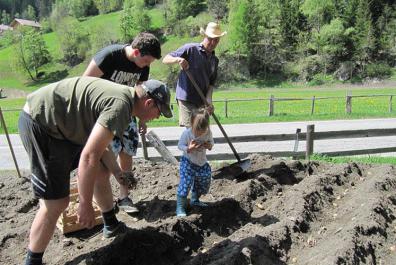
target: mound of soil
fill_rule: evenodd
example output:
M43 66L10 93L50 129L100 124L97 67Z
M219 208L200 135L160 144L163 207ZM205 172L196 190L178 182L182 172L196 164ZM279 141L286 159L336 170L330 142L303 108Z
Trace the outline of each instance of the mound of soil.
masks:
M134 216L119 212L118 217L129 225L128 233L114 239L103 239L100 226L64 236L57 230L44 257L46 264L95 264L99 265L130 264L189 264L193 265L210 264L395 264L396 256L396 171L392 165L336 164L282 160L265 156L251 155L252 165L249 171L236 178L225 170L214 171L210 192L201 199L210 205L205 209L189 208L187 218L175 218L175 200L178 181L178 168L169 164L135 161L135 175L138 179L137 189L133 190L133 200L141 212ZM38 205L30 190L30 183L25 179L18 179L15 174L3 173L0 185L1 195L0 206L0 264L22 264L25 256L28 232ZM114 193L118 195L117 184L113 181Z

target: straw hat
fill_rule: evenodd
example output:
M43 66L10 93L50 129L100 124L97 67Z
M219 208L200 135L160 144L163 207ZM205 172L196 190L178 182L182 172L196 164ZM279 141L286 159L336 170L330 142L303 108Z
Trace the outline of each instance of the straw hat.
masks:
M226 31L222 32L218 23L213 22L209 22L205 30L202 28L200 28L200 32L201 34L211 38L214 38L221 37L227 34L227 32Z

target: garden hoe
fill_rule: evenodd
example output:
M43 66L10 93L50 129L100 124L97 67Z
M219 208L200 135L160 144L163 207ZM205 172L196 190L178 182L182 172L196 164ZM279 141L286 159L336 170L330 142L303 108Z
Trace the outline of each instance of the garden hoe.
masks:
M231 142L224 129L217 117L213 112L211 115L217 124L220 130L224 136L232 151L237 160L237 162L232 164L228 166L231 171L231 175L232 174L236 177L245 172L251 166L251 162L250 159L241 160L240 156L239 155ZM193 85L203 101L205 105L208 105L208 103L205 96L204 96L202 91L189 71L190 70L185 70L185 72Z

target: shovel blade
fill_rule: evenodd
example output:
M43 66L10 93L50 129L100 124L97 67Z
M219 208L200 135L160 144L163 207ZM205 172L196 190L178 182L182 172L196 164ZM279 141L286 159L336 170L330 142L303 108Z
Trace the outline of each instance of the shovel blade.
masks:
M228 166L227 169L228 172L227 173L235 177L237 177L241 175L242 173L246 172L246 170L250 168L251 164L250 158L245 160L242 160L234 163Z

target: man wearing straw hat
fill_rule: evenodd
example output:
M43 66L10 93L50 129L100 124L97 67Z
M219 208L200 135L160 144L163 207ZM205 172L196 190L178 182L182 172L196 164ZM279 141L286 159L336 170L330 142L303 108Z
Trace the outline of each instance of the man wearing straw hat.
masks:
M190 121L191 113L204 105L204 103L195 89L188 77L185 71L189 71L204 94L209 104L207 107L210 113L212 113L214 109L212 102L212 97L214 85L217 77L218 59L215 54L215 49L219 42L221 37L228 33L225 31L221 31L220 24L213 22L209 22L205 30L202 27L200 33L205 37L201 43L188 43L174 51L166 55L163 60L163 63L168 64L173 64L178 63L182 70L178 78L176 89L176 98L178 102L179 110L179 125L181 126L190 127Z

